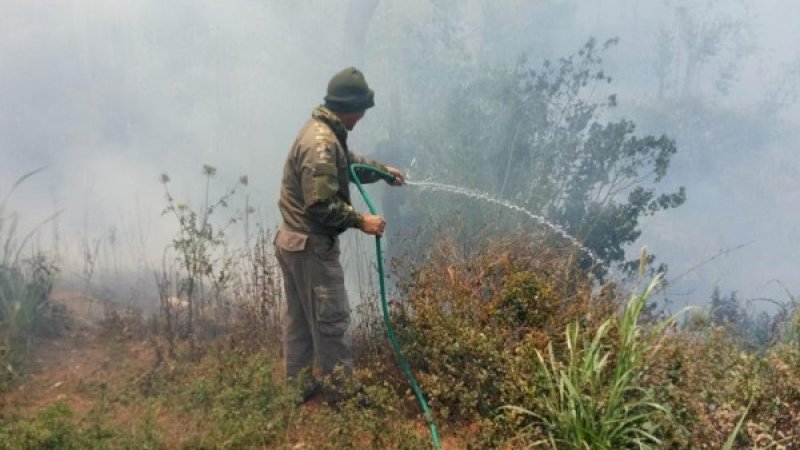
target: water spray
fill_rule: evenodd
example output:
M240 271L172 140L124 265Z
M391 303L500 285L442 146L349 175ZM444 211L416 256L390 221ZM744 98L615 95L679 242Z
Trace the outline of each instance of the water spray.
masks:
M376 235L376 246L377 266L383 319L387 330L387 334L400 366L406 377L417 399L430 430L433 442L434 448L441 449L437 431L431 412L423 393L412 373L407 360L401 353L397 337L390 319L386 293L381 238ZM494 197L489 194L475 191L460 187L439 183L423 181L414 182L406 180L406 184L422 188L453 193L493 203L524 214L540 224L545 226L578 248L586 254L596 263L601 263L600 258L590 249L584 246L576 239L567 233L564 228L549 221L544 217L508 201ZM394 182L395 176L366 164L351 164L349 168L350 174L372 215L378 213L356 173L356 169L363 169L376 173L382 178L390 182Z
M578 248L591 258L595 264L601 264L601 260L595 252L581 244L582 243L566 232L562 226L552 223L544 217L536 214L520 206L514 204L506 200L494 197L487 193L480 192L471 190L461 187L438 183L423 181L410 181L406 180L406 184L417 187L463 195L468 197L485 201L502 206L515 211L523 213L538 223L545 226Z

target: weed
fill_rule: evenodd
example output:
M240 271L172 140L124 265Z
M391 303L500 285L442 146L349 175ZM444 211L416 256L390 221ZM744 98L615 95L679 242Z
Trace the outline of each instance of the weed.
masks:
M305 436L307 443L314 443L313 448L326 449L385 449L389 448L407 450L430 447L430 439L425 429L414 427L422 419L416 416L417 407L410 396L405 398L397 392L394 385L374 379L375 373L368 370L357 372L356 377L363 385L363 394L354 396L335 405L316 411L314 415L301 418L298 426L316 431ZM364 398L370 398L369 406L365 406ZM353 389L352 385L345 389Z
M0 276L0 362L4 368L3 375L0 379L0 391L18 370L20 355L24 355L30 347L31 339L36 335L58 335L63 324L64 310L50 303L49 296L58 269L53 262L41 252L31 251L30 256L22 257L28 248L29 240L41 225L53 219L58 213L51 216L20 239L16 236L19 217L16 213L7 213L7 204L10 194L27 179L43 169L38 169L22 176L15 182L10 191L0 204Z
M259 448L279 444L285 440L288 426L295 414L294 405L296 393L274 377L275 367L274 359L262 353L252 353L221 344L199 361L188 360L177 363L172 369L155 371L147 381L147 397L182 415L191 423L196 423L196 431L181 439L181 444L186 448L211 448L218 449Z
M195 340L195 327L198 321L202 321L210 306L214 306L216 313L224 313L226 309L221 294L227 287L230 280L231 267L234 263L236 257L227 251L228 244L226 232L229 226L236 223L251 212L247 209L236 214L217 227L212 221L215 211L228 207L239 186L230 187L217 200L212 200L210 190L211 180L216 174L216 168L206 165L202 167L206 182L203 202L198 210L193 209L186 203L177 202L168 189L169 177L165 174L160 178L165 189L167 205L162 214L172 214L178 222L179 229L170 247L176 253L175 258L181 268L183 275L174 285L177 289L176 296L185 298L185 328L179 332L188 339L193 353ZM160 277L158 278L162 309L167 318L168 334L173 336L174 312L175 305L170 300L168 284L171 271L166 268L166 261ZM247 177L240 177L240 185L247 186ZM206 285L211 285L211 297L205 294ZM214 323L222 317L216 316Z
M282 316L284 308L282 280L272 245L273 232L259 225L256 232L252 247L247 247L239 270L231 275L234 279L231 290L232 296L237 308L235 332L241 345L264 349L279 347L282 339Z
M526 249L496 242L477 255L459 255L452 246L444 244L426 262L415 267L408 285L402 286L408 299L406 307L398 312L399 332L409 358L420 371L420 380L435 406L450 418L458 420L475 419L476 414L489 418L501 405L520 402L537 393L537 387L526 375L531 370L526 356L548 344L548 330L561 328L564 321L581 315L589 305L588 286L585 281L575 281L571 302L565 302L555 286L565 277L560 267L564 260L531 257L537 251L534 244Z
M592 337L576 323L568 325L565 335L565 348L557 354L552 343L548 345L547 354L536 351L537 378L542 388L542 394L529 409L513 406L505 407L508 412L524 414L534 420L524 428L538 427L548 438L543 441L535 441L531 446L547 442L554 448L581 449L653 448L661 443L657 436L658 416L669 415L667 408L656 401L651 392L641 386L645 371L647 354L658 352L660 333L672 320L667 320L652 327L647 334L639 322L639 316L658 279L641 295L635 296L629 301L620 318L613 316L601 324Z
M36 450L47 449L70 450L138 449L159 450L165 448L158 434L154 431L153 418L146 420L144 429L138 432L118 431L110 424L104 423L102 415L94 415L82 423L75 415L71 408L60 401L42 410L31 420L17 418L0 423L0 449L17 450Z

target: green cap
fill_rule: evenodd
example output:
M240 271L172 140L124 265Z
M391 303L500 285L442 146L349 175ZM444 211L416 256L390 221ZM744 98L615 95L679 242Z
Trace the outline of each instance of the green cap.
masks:
M325 102L325 107L333 111L342 112L355 112L365 110L374 106L374 93L368 86L362 73L357 69L353 67L349 67L334 75L328 83L327 94L324 98Z

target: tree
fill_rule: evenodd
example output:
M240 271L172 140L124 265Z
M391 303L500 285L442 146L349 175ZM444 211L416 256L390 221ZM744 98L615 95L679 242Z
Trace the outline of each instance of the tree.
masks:
M747 20L748 8L747 3L740 0L733 1L707 0L702 2L683 0L664 0L672 15L659 31L657 53L657 60L654 66L659 85L659 98L663 98L669 91L677 98L688 98L702 92L701 80L704 78L712 81L714 90L723 95L727 94L736 77L740 65L745 57L754 50L752 33Z
M732 291L727 297L722 295L719 287L715 287L710 298L710 321L712 325L719 326L729 325L733 327L740 326L745 321L747 314L741 306L736 292Z
M625 247L640 237L639 219L681 205L687 197L682 187L673 192L658 193L654 185L665 177L671 158L677 150L674 141L666 136L636 136L634 122L627 120L608 121L610 110L617 105L616 95L607 93L596 99L613 80L603 72L601 53L617 42L611 39L601 46L592 38L574 54L554 62L548 60L535 69L523 58L512 70L497 69L453 88L447 109L434 116L447 119L426 118L432 122L413 138L427 175L440 179L444 176L457 183L490 192L540 214L559 224L607 263L624 263ZM446 215L453 211L436 207Z

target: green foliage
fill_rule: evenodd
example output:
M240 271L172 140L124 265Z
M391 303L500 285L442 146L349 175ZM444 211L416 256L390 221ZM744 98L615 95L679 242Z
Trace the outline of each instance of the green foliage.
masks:
M533 67L523 59L513 70L499 69L486 72L453 88L447 110L436 115L447 120L431 118L436 124L410 138L420 150L418 157L422 173L416 175L487 191L541 214L558 224L608 262L623 262L625 246L640 237L639 221L642 217L680 206L686 199L684 188L661 194L654 186L666 176L671 158L677 150L673 140L665 136L636 136L636 125L630 120L608 121L609 110L616 106L616 96L608 92L604 101L595 100L597 92L606 92L611 79L603 70L601 53L614 44L614 39L602 45L591 39L575 54ZM446 220L464 209L451 202L430 204L427 213L438 223L459 223ZM468 212L459 221L486 223L488 212L481 208L479 216ZM498 214L498 220L508 223L509 219Z
M398 393L395 385L375 377L376 372L359 374L359 379L363 384L364 393L370 400L370 405L365 407L358 395L337 404L335 408L323 408L310 417L301 426L316 431L307 434L309 440L302 440L314 448L325 449L395 449L409 450L431 447L430 438L425 429L419 425L424 420L415 414L418 408L408 392Z
M671 415L670 420L660 422L663 445L668 448L721 448L735 435L735 448L777 448L799 432L800 406L800 374L797 356L799 351L791 345L778 343L762 350L742 345L741 335L729 326L709 326L707 322L699 322L695 319L691 326L666 338L657 357L651 359L645 383L652 391L660 403L670 405ZM738 426L745 410L749 411L744 425Z
M77 449L84 448L85 443L74 421L72 411L64 403L58 403L41 411L34 420L28 422L20 421L3 424L0 435L4 438L0 440L7 449Z
M262 355L247 357L234 349L220 355L218 371L213 377L199 380L189 392L190 404L202 408L212 419L212 425L203 437L191 444L191 448L214 448L223 449L258 448L277 443L286 433L287 427L294 414L294 403L297 395L273 378L275 367L272 359Z
M721 295L719 288L715 288L711 296L710 309L710 321L711 325L719 326L729 324L737 324L744 321L745 313L737 298L736 292L732 292L729 296L725 297Z
M658 352L658 340L671 319L652 326L646 332L639 322L639 317L651 292L659 281L657 278L643 294L635 296L630 300L619 318L615 316L608 319L599 326L592 337L576 323L568 325L565 334L564 349L556 352L552 343L548 345L547 353L536 352L536 378L541 386L541 393L528 409L517 406L506 406L507 411L529 416L532 420L523 430L537 427L547 436L546 440L534 442L532 446L548 441L553 448L580 449L656 448L662 443L658 438L658 416L668 415L667 408L655 401L651 392L642 387L648 353Z
M510 237L507 242L495 241L472 253L453 243L441 243L406 271L410 276L398 286L407 301L395 305L394 314L403 347L446 437L448 427L469 427L474 448L519 448L528 445L557 448L721 448L733 438L736 447L775 448L800 433L800 349L788 341L754 352L727 326L677 327L673 319L657 320L647 314L647 297L653 288L621 305L612 286L597 289L578 272L570 271L570 252L555 250L544 243ZM384 360L366 362L378 378L398 387L398 394L406 395L404 382L395 369L392 357L387 353ZM738 424L751 403L746 420Z
M585 274L566 271L569 252L553 250L541 242L521 244L521 240L513 239L488 244L478 252L464 254L453 244L440 244L419 264L411 267L408 285L401 285L408 305L397 312L399 339L434 412L445 422L481 424L482 445L493 447L515 433L519 421L510 417L497 417L498 408L508 404L529 404L541 395L541 385L534 375L536 350L545 348L551 340L562 340L556 335L569 323L577 321L590 328L598 326L598 320L613 311L613 303L607 298L592 299L590 280Z
M800 345L800 321L798 321L798 303L793 295L787 290L788 300L780 301L769 298L756 299L759 304L768 304L778 308L773 314L763 310L757 311L742 302L734 290L725 296L718 287L713 290L707 310L704 317L695 316L691 325L696 328L709 327L724 327L730 334L738 339L741 347L762 351L779 342Z
M19 261L11 265L0 265L0 321L5 336L18 337L34 332L42 333L47 331L46 313L50 312L49 296L53 284L56 271L55 265L40 253L30 259Z
M119 430L111 424L104 423L101 417L94 417L87 421L78 420L71 408L64 403L58 402L42 410L31 420L20 418L0 422L0 450L96 450L126 449L160 450L165 448L158 433L154 431L154 417L150 414L141 429L132 431L127 429Z
M747 17L749 13L747 2L739 0L731 1L710 0L705 2L678 0L667 3L673 14L665 14L667 18L658 33L657 56L655 71L658 81L658 97L688 98L715 91L726 96L735 81L742 62L755 48L753 31ZM703 86L713 81L714 86ZM724 4L726 8L720 8L720 4Z
M789 339L756 353L746 351L724 325L664 330L671 321L654 322L645 313L647 293L620 305L614 286L597 287L587 273L575 270L570 250L552 248L546 240L533 242L525 235L487 243L475 253L445 241L407 269L408 277L398 281L404 302L392 302L394 318L405 352L429 400L445 442L465 443L468 448L519 448L530 445L559 448L627 448L720 448L732 441L737 448L780 448L800 432L800 349ZM316 400L297 409L298 390L281 382L274 356L259 347L241 344L245 336L235 333L210 345L197 359L165 360L155 337L155 364L145 360L142 367L124 366L125 376L110 373L107 381L84 383L80 394L94 398L90 413L80 416L64 405L49 406L31 418L3 416L0 422L0 448L160 449L275 448L425 448L430 441L418 409L379 327L364 329L371 346L364 346L355 381L373 401L365 408L356 396L333 407ZM132 341L113 341L114 353ZM124 411L126 427L119 428L120 411Z
M786 302L772 302L779 306L779 312L774 316L771 330L775 330L772 340L794 346L796 348L800 349L800 300L788 290L780 281L779 283L784 289L788 298Z
M26 180L43 169L38 169L24 175L16 181L7 195L0 204L0 363L3 368L0 377L0 391L16 372L18 355L26 352L31 338L35 335L57 335L63 323L63 311L48 302L58 268L43 252L31 251L28 257L23 256L29 248L29 240L42 225L56 216L53 215L22 237L18 236L18 226L19 216L14 212L7 212L9 198L12 192Z
M291 408L294 397L286 393L283 388L276 383L272 376L273 366L257 358L230 375L230 376L219 389L212 410L217 428L211 436L225 436L225 448L239 448L246 445L265 445L284 434L289 417L284 411Z

